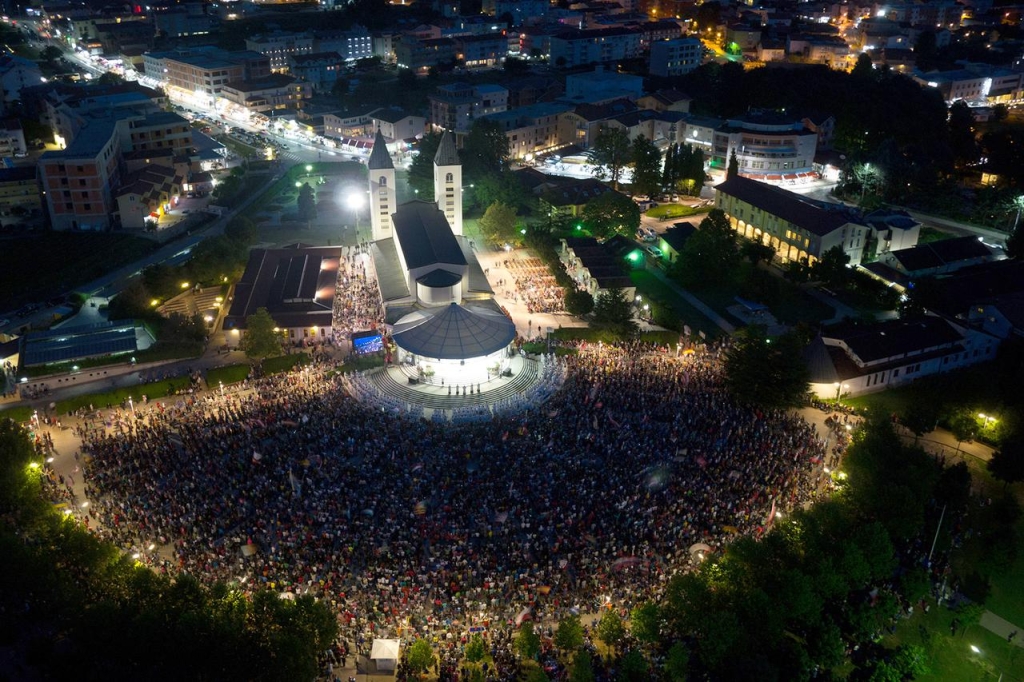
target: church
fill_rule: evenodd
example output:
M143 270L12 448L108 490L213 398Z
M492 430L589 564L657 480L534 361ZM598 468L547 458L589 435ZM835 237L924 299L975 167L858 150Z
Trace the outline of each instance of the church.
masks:
M433 161L434 201L415 200L397 204L396 172L382 135L378 130L367 164L372 242L369 253L375 269L386 319L398 350L398 361L415 379L432 383L477 384L497 378L508 366L509 348L516 335L514 324L494 300L494 295L469 240L463 235L462 168L452 135L445 131Z

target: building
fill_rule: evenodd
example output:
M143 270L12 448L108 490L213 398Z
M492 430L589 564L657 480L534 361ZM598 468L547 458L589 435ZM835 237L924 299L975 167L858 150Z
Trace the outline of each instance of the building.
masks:
M461 61L463 67L469 70L500 67L508 54L508 38L504 31L499 33L491 33L479 35L462 35L455 37L456 49L456 59Z
M114 194L117 205L117 218L122 229L134 229L139 230L156 226L160 217L176 205L182 193L183 177L172 167L150 165L128 175L123 186L117 189Z
M946 71L914 72L913 79L923 86L936 88L947 103L963 100L973 104L1006 104L1020 102L1024 97L1024 72L985 64L964 63L961 69Z
M931 242L909 248L897 249L879 255L878 261L909 279L949 273L970 266L991 261L997 258L994 252L976 237L967 236Z
M563 114L560 123L560 138L564 144L573 144L584 150L590 148L597 136L610 119L637 111L637 105L627 99L620 99L602 104L578 104L574 109Z
M650 43L650 52L649 73L656 76L667 77L686 74L700 66L703 60L703 45L698 38L677 38Z
M292 343L316 343L333 337L333 313L334 299L337 294L339 265L342 256L340 247L295 247L275 249L253 249L242 277L235 287L233 301L223 324L229 346L238 347L246 331L247 318L261 308L265 308L274 320L282 335L282 339Z
M687 95L675 89L663 89L643 96L637 99L637 106L642 109L647 109L662 113L667 111L688 113L692 99Z
M805 358L811 374L811 392L824 399L866 394L909 383L925 376L946 372L994 359L999 345L999 338L930 314L921 318L892 320L864 326L844 325L822 333L805 349Z
M39 185L37 178L37 170L36 165L7 168L0 168L0 215L10 215L14 212L28 215L42 207Z
M64 150L43 153L38 162L40 180L53 230L105 230L112 227L112 217L116 210L111 188L121 186L120 154L122 141L117 133L118 121L111 118L97 121L83 129Z
M409 35L403 35L394 44L394 48L396 63L399 68L407 68L417 72L426 73L430 67L454 63L458 54L456 41L452 38L418 39Z
M480 117L507 110L509 90L501 86L492 84L471 85L466 83L454 83L438 87L436 91L428 96L430 108L430 124L434 130L447 130L458 133L468 132L474 120Z
M664 232L658 241L658 246L663 253L666 260L670 263L675 262L678 258L684 247L686 242L698 229L692 223L685 221L675 223Z
M332 51L328 52L319 52L301 55L289 55L288 60L288 73L300 81L308 82L314 92L329 92L333 89L338 78L345 70L344 60L338 52Z
M397 108L382 108L373 112L370 117L371 126L380 131L386 141L395 142L406 140L410 141L423 135L426 128L426 117L414 115Z
M540 204L541 212L553 218L564 217L574 218L580 216L587 203L597 197L615 190L594 177L583 179L565 179L558 182L552 187L544 187L540 195Z
M205 13L201 3L196 2L174 7L153 14L154 27L158 36L177 38L210 34L218 23L216 17Z
M272 116L293 112L302 108L303 103L312 95L312 86L309 82L297 81L293 76L282 74L271 74L261 79L229 82L221 86L220 97L233 105L253 114Z
M223 87L230 82L239 82L245 80L245 68L243 64L218 57L202 54L190 55L165 56L162 60L166 85L171 88L177 88L184 95L192 97L197 104L208 106L221 94Z
M485 116L485 120L497 123L505 133L508 140L510 157L514 159L523 159L530 161L539 154L560 147L563 143L559 133L561 115L574 109L569 103L548 102L535 104Z
M0 57L0 86L3 90L3 102L9 103L19 99L21 90L27 87L37 85L44 81L42 72L35 62L10 54L5 54Z
M320 53L325 52L337 52L346 63L374 56L373 37L364 29L358 27L348 31L314 31L314 52Z
M712 168L725 170L733 153L737 156L740 175L780 184L795 184L808 181L815 177L813 166L818 134L807 128L802 121L781 113L769 112L756 112L744 116L729 119L715 130L711 152L710 164Z
M550 9L550 2L546 0L483 0L482 7L482 12L493 17L502 17L507 14L512 16L512 26L521 26L525 24L543 21Z
M579 289L588 293L596 300L613 289L622 289L627 300L632 300L635 296L635 287L621 258L618 257L615 249L607 243L603 244L592 237L565 237L560 240L559 258L567 273L576 284Z
M0 124L0 156L5 157L17 157L24 156L27 152L27 148L23 129L20 120L16 119L5 119Z
M274 32L273 33L257 35L246 39L246 49L265 55L269 58L271 70L277 72L287 72L289 64L289 57L306 55L314 53L314 35L305 32L301 33Z
M608 28L588 30L579 29L560 32L550 37L550 48L549 61L560 68L569 68L594 64L604 64L642 56L642 30L630 28Z
M509 362L508 346L515 337L515 326L493 301L493 294L468 239L462 235L462 207L461 168L452 133L444 132L434 162L435 202L415 200L396 206L394 187L395 172L382 135L378 131L367 165L371 199L371 226L374 239L370 251L387 322L391 327L393 340L398 349L399 364L409 368L412 381L447 381L449 385L485 382L499 377Z
M724 211L734 229L740 236L772 246L776 251L776 258L784 262L794 261L812 264L831 248L840 247L850 258L850 264L855 266L860 263L872 231L867 225L862 224L859 214L841 205L816 202L801 195L767 184L739 176L727 179L715 187L715 206Z
M598 65L590 72L571 74L566 77L565 93L562 99L577 102L596 104L623 98L635 101L644 96L643 77L627 74L623 74L608 70L602 65Z

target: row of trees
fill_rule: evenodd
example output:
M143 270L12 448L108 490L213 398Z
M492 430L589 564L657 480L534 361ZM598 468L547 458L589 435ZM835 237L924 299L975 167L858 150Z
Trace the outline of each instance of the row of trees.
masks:
M275 592L257 589L250 598L231 585L205 587L189 575L172 579L137 562L49 504L43 497L56 491L26 432L11 420L0 420L0 553L4 558L4 579L0 585L0 608L6 614L0 627L0 639L21 657L19 665L35 669L40 677L92 680L129 679L172 680L311 680L319 673L317 658L338 636L337 622L328 608L308 595L285 601Z
M664 156L652 141L641 135L630 142L627 130L616 127L605 127L600 130L587 154L590 161L595 167L595 176L610 181L614 189L618 190L621 178L627 168L632 168L631 190L633 194L660 198L665 192L698 195L706 179L703 152L688 145L674 145L669 147Z

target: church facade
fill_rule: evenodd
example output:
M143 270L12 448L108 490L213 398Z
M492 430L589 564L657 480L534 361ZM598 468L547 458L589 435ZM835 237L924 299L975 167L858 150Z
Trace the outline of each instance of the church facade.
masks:
M415 200L397 204L396 171L379 130L367 164L372 242L370 250L388 325L392 328L392 337L399 350L398 361L415 368L422 380L455 384L481 383L496 378L507 365L508 349L515 336L515 325L494 301L493 293L472 246L463 233L462 197L462 168L452 136L445 132L434 158L434 201Z

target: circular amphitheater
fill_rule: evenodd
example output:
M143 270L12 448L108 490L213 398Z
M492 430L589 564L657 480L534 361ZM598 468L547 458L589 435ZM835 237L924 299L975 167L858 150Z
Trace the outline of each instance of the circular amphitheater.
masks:
M565 375L564 365L557 357L547 355L533 356L515 355L510 361L511 376L499 376L478 384L454 385L447 383L426 383L415 377L405 365L392 365L363 372L356 372L345 376L346 388L358 400L396 415L444 421L461 422L487 420L497 414L523 410L545 401L562 385Z

